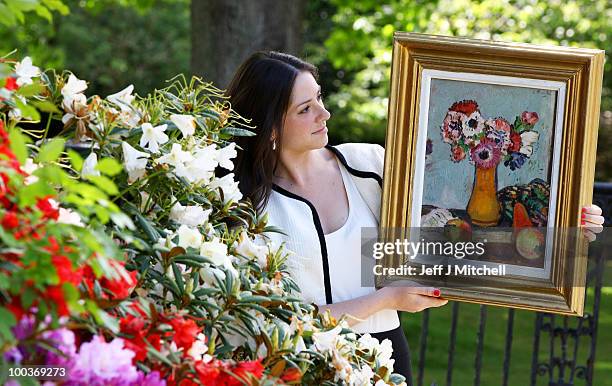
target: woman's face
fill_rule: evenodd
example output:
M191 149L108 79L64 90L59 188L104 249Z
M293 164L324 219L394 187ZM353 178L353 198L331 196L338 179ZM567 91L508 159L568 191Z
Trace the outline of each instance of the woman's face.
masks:
M310 72L301 72L296 78L291 95L287 112L285 118L282 136L282 150L296 152L318 149L326 145L328 141L326 122L330 117L330 114L324 107L321 95L321 89Z

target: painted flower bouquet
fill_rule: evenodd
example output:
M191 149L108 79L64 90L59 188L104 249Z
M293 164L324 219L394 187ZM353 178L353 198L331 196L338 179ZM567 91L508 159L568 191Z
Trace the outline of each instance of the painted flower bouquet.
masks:
M496 168L503 161L504 165L512 170L520 169L533 152L533 144L538 140L539 134L533 129L539 119L538 113L525 111L515 118L512 124L504 118L486 118L481 115L477 103L472 100L465 100L452 104L443 121L441 128L442 141L451 145L451 159L455 162L459 162L466 158L475 165L476 170L474 188L467 209L473 223L483 226L492 226L498 224L500 209L496 196Z
M232 173L236 149L232 137L251 134L246 120L234 114L219 89L197 79L176 78L170 86L143 98L133 95L132 85L109 97L86 96L87 83L70 73L41 73L27 58L18 63L0 64L0 120L9 132L2 135L0 162L3 180L0 243L0 305L8 316L0 319L0 344L3 361L12 366L39 364L65 366L66 376L53 382L68 385L263 385L298 384L401 385L404 378L394 373L389 341L379 342L368 335L358 337L342 322L317 312L315 306L301 302L298 289L284 266L290 252L268 240L266 232L278 231L266 225L266 215L259 216L248 201L244 201ZM49 127L59 123L62 137L48 140Z

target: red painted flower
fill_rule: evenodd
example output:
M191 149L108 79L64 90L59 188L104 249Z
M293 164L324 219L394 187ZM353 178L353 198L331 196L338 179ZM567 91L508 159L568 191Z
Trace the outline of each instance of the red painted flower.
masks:
M476 102L472 100L462 100L464 101L454 103L449 110L451 111L460 112L469 116L473 113L478 110L478 106Z
M532 112L524 111L521 115L521 120L524 124L533 126L534 125L538 122L539 118L538 114L536 112Z
M461 146L455 146L451 148L451 159L455 162L459 162L465 158L466 154L464 150Z
M499 147L495 142L486 138L481 140L479 144L472 149L471 150L471 159L478 168L489 169L497 166L501 159L501 151Z
M510 135L511 144L508 149L509 152L518 152L520 149L522 144L522 140L520 134L516 132L512 131Z

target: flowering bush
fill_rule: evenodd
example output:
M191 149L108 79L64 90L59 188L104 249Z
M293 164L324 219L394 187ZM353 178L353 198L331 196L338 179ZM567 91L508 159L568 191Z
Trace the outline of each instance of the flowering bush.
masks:
M510 124L506 119L500 117L491 119L486 119L481 115L477 103L471 100L466 100L452 104L443 121L441 134L444 142L451 145L451 159L455 162L459 162L467 157L477 167L487 169L495 167L504 159L504 165L513 170L520 168L531 155L533 143L537 141L539 134L532 130L539 118L537 113L524 111L521 115L516 117L514 123Z
M2 224L1 274L2 305L12 311L13 319L2 321L4 359L14 364L59 364L68 368L63 384L203 384L207 385L328 384L401 384L404 378L394 373L389 340L381 343L367 335L358 338L346 325L300 300L299 290L284 267L290 252L268 240L265 233L274 231L242 196L232 172L237 149L232 137L251 134L247 121L235 114L218 89L197 79L176 78L170 87L143 98L134 95L132 86L105 98L86 96L87 84L72 74L41 73L27 58L9 69L0 92L2 121L8 122L10 135L3 135L2 179L6 175ZM54 120L61 120L68 150L64 153L64 139L46 140L47 129ZM35 129L18 130L17 123L33 120ZM39 138L41 147L24 145L28 137ZM19 229L23 237L10 236L6 229ZM33 160L27 161L29 148L33 150Z

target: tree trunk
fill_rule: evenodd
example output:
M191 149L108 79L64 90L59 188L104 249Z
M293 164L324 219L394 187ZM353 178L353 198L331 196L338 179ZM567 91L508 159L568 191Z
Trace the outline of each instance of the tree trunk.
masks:
M207 81L213 81L219 88L225 88L239 65L253 52L259 50L275 50L297 55L301 54L303 43L303 32L304 0L191 0L191 27L192 33L191 66L192 73L202 77Z

